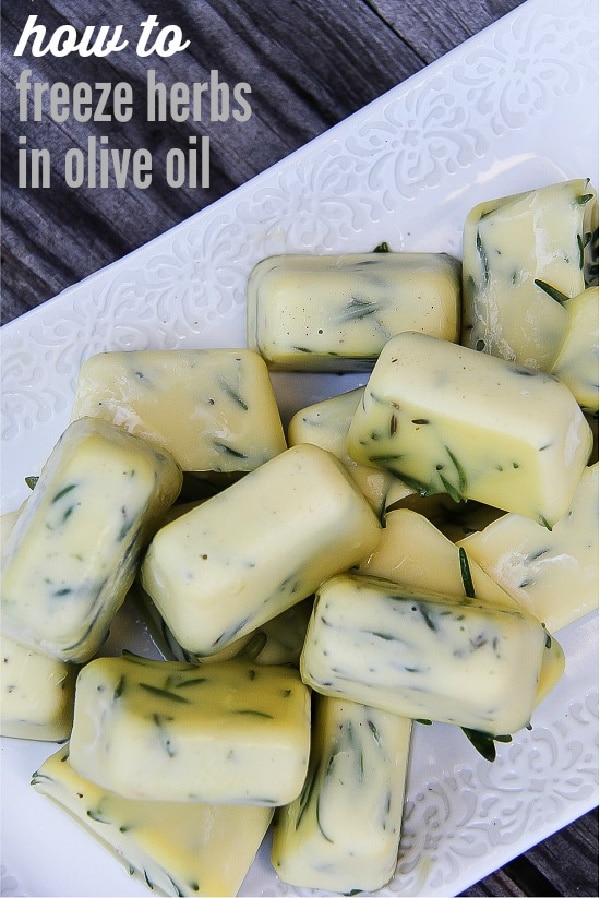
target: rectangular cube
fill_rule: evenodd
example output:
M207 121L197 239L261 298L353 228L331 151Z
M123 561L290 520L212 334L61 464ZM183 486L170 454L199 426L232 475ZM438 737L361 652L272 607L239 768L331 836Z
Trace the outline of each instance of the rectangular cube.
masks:
M373 466L359 465L348 455L347 444L348 429L358 406L362 399L364 388L359 388L336 395L298 410L289 421L288 430L288 441L290 446L307 442L319 446L335 455L348 469L350 474L377 514L381 514L386 507L413 493L413 490L389 472Z
M587 179L572 179L525 192L483 202L472 209L466 219L463 244L463 317L461 342L465 345L537 369L550 371L566 332L568 316L562 301L580 293L585 287L585 248L592 230L592 218L597 215L595 191Z
M569 387L581 407L590 412L598 412L599 401L599 314L600 292L598 286L588 288L582 293L565 301L563 305L567 312L567 327L564 339L551 370L554 375Z
M142 582L181 647L198 655L211 655L313 593L323 580L357 563L370 552L379 538L380 525L368 503L351 480L345 467L331 454L313 445L304 444L288 449L219 494L160 530L152 541L142 567Z
M235 472L252 470L286 448L285 437L271 381L265 363L258 353L243 349L190 349L186 350L153 350L105 352L91 357L83 362L77 382L72 418L96 417L119 426L131 433L152 441L167 450L185 471Z
M514 733L527 725L536 702L545 651L552 652L552 640L538 621L525 612L484 606L469 598L459 600L403 587L384 580L356 575L341 575L326 582L318 592L301 659L302 679L317 692L372 705L408 718L436 720L495 735Z
M273 864L280 880L298 886L348 894L358 890L374 890L383 887L394 874L397 861L412 721L375 708L318 695L313 727L310 768L300 797L277 812L272 851Z
M460 267L456 260L445 254L430 253L376 252L339 255L311 255L291 254L269 257L258 263L251 272L247 286L248 309L248 345L258 350L271 368L320 371L346 371L369 370L387 340L393 335L405 330L415 330L456 341L459 335Z
M598 608L599 567L598 562L599 531L598 520L598 464L586 467L567 513L556 523L551 533L532 520L516 514L504 515L481 530L463 539L458 543L519 605L545 624L549 631L553 633L582 616Z
M0 736L40 741L61 741L68 738L71 732L76 668L67 663L41 653L21 644L5 634L0 634L0 650L2 654L2 674L0 686Z
M94 655L105 638L111 622L135 576L139 556L166 511L180 492L182 474L176 462L160 449L105 422L83 418L68 427L53 450L8 539L2 571L2 591L1 602L3 631L17 640L65 661L84 662Z
M349 453L356 461L388 468L404 481L427 493L447 492L457 500L468 498L508 511L518 512L550 527L566 512L593 446L591 431L572 393L553 377L480 352L421 334L405 332L389 341L376 364L348 432Z
M96 784L133 800L278 805L295 799L302 788L308 764L310 736L310 695L295 669L278 666L260 666L240 660L200 666L177 661L155 661L128 655L120 658L100 658L86 664L77 678L70 758L74 771Z
M265 835L273 813L271 808L258 806L224 805L130 800L96 785L75 772L69 762L69 746L64 746L42 764L33 776L32 783L35 789L65 811L126 867L127 871L156 894L172 896L232 896L237 894Z
M42 653L20 643L4 633L0 633L0 648L2 663L0 682L0 736L38 741L61 741L69 737L72 724L75 677L77 670L74 666ZM4 560L6 552L6 543L19 516L18 511L0 515L0 552Z
M555 631L544 615L540 616L531 602L525 603L515 591L507 588L504 578L492 576L476 561L479 557L477 537L472 551L469 539L464 539L456 545L444 535L424 516L407 508L399 508L386 514L385 523L379 543L369 557L355 569L358 574L385 579L417 591L461 599L465 597L475 598L480 605L516 610L524 610L546 625L550 632ZM563 675L565 664L564 653L556 640L552 640L551 651L545 649L538 684L536 704L553 688ZM552 534L530 519L514 515L503 515L526 523L529 527L546 534L554 543L555 531L560 528L561 522L557 524ZM573 607L574 603L566 598L567 593L557 585L551 593L562 608ZM594 575L593 565L591 570L581 571L581 585L592 582ZM519 552L518 540L514 540L509 551L514 553L508 567ZM491 525L490 532L495 532L495 525Z
M472 597L492 605L516 609L520 607L467 553L465 547L463 559L457 546L451 541L426 517L408 508L398 508L387 513L379 542L370 556L355 569L357 573L389 580L408 587L459 598Z

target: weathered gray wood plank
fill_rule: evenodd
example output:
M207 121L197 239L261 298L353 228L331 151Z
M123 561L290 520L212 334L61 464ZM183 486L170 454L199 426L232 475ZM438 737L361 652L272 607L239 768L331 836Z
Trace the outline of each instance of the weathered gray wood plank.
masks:
M412 48L426 63L430 63L494 22L500 17L520 5L522 0L446 0L434 4L428 0L414 0L410 4L393 0L369 0L370 4L387 24L400 36L407 36Z

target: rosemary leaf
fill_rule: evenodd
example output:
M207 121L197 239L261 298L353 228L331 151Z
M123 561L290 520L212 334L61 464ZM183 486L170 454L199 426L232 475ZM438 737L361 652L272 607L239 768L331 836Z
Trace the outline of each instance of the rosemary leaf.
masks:
M431 495L433 491L429 486L409 475L403 472L398 471L394 471L394 474L407 486L424 497ZM375 461L377 456L372 457Z
M339 319L342 323L353 321L360 321L382 310L383 306L382 303L359 297L352 297L346 307L340 312Z
M372 720L368 719L368 725L370 730L376 743L380 745L380 734Z
M261 653L267 641L267 634L263 631L257 631L251 638L239 651L236 655L237 658L246 658L254 661Z
M316 765L309 774L304 784L298 801L299 803L299 810L296 822L296 829L298 829L314 790L316 784L317 774L319 769Z
M176 756L177 752L170 738L168 728L164 725L173 719L172 718L162 716L158 714L152 714L152 720L157 728L159 740L162 747L171 758Z
M229 384L222 376L219 380L219 384L224 394L242 409L245 411L249 411L249 406L236 389Z
M460 572L466 596L470 598L476 598L476 595L471 575L468 557L464 547L458 547L459 557Z
M484 285L489 284L490 277L489 260L481 238L480 232L478 229L476 237L476 246L478 254L479 254L482 266L482 281Z
M535 278L534 283L554 300L558 302L562 305L569 297L556 288L540 279Z
M455 454L450 450L448 446L445 446L446 451L452 462L456 470L458 477L458 491L462 494L464 494L467 488L468 481L465 470Z
M442 482L444 489L456 503L461 503L463 498L461 494L454 485L444 475L440 473L440 478Z
M231 447L224 443L214 440L213 444L215 448L227 455L230 456L243 459L248 457L244 453Z
M96 822L108 825L112 823L112 821L104 816L103 815L99 806L98 809L88 809L85 814Z
M419 611L428 628L434 632L437 630L437 626L435 622L431 616L428 610L420 603L416 603Z
M183 696L155 686L151 684L139 683L140 687L155 696L163 698L178 703L189 703L189 699Z
M197 677L187 680L181 681L175 684L175 688L179 689L184 688L191 686L195 686L199 684L207 681L207 677Z
M323 828L321 820L320 811L320 795L316 801L316 816L317 824L322 835L327 842L332 843L334 840L329 837Z
M585 266L585 250L589 243L592 237L591 232L587 232L583 238L578 232L577 237L577 242L579 253L579 267L582 272Z
M126 681L124 673L120 678L114 690L113 697L115 700L120 698L122 696Z
M51 502L53 504L57 502L74 489L75 489L77 485L76 483L72 483L62 488L52 499Z
M508 743L512 741L511 735L493 735L464 727L460 727L474 747L485 759L491 763L496 759L496 750L495 743L498 742Z

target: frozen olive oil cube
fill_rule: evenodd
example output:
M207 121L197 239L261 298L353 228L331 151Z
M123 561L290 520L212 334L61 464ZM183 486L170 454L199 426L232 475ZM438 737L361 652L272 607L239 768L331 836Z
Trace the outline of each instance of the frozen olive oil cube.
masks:
M137 578L132 591L133 597L163 656L168 660L179 660L199 662L227 660L238 657L264 664L289 664L297 667L312 606L312 597L295 604L273 618L264 622L256 629L227 644L224 648L208 656L196 655L180 646L150 597ZM198 506L198 502L177 503L165 517L165 525Z
M377 514L381 513L386 506L406 497L414 491L392 474L379 468L357 464L349 455L347 449L347 437L350 424L363 395L363 387L331 397L301 409L291 417L288 427L288 442L290 446L302 443L309 443L319 446L335 455L348 469L350 474Z
M482 530L464 538L459 544L518 604L544 623L552 633L598 607L598 552L599 540L598 515L598 463L585 469L566 514L556 523L551 532L531 519L515 514L505 514Z
M573 393L581 407L591 412L598 411L599 386L598 382L599 370L599 287L589 288L577 296L564 301L563 306L567 311L568 319L565 337L552 368L552 373L568 386Z
M78 378L72 418L91 416L113 423L166 449L185 471L239 472L251 470L286 448L285 437L271 381L264 361L257 353L244 349L191 349L187 350L153 350L105 352L89 358L82 365Z
M405 330L416 330L450 340L457 340L460 302L460 267L457 261L446 254L386 252L337 255L310 255L292 254L269 257L258 263L251 272L248 283L248 345L260 352L270 367L295 370L334 371L369 370L387 340L393 335Z
M370 556L355 569L357 573L388 580L408 588L432 594L461 599L465 597L477 600L483 607L487 606L531 612L538 620L543 621L533 608L521 601L489 575L475 559L469 549L469 541L456 545L439 531L430 520L406 507L387 513L379 544ZM552 639L544 652L536 699L536 705L556 684L564 673L565 659L561 646ZM531 526L548 534L547 530L529 519L520 518Z
M565 299L581 293L585 287L585 249L590 240L597 203L596 194L587 179L573 179L529 191L483 202L471 210L465 223L463 246L463 288L464 304L461 342L466 346L537 369L550 371L568 328L567 310L562 306Z
M176 896L232 896L237 894L265 835L273 814L271 807L131 800L101 787L76 773L70 763L69 746L64 746L41 765L32 778L33 787L67 813L99 841L127 870L157 895Z
M72 767L78 774L129 799L158 801L277 805L294 800L301 790L307 770L310 738L310 697L296 670L279 666L260 666L239 660L200 666L183 662L146 660L132 656L98 659L88 663L77 677L70 755Z
M424 516L407 508L400 508L387 513L379 542L373 552L355 569L358 573L392 581L405 586L448 596L476 598L483 602L514 609L520 607L468 554L465 548L460 549L440 532L431 521Z
M553 377L471 349L421 334L405 332L389 341L375 365L348 432L349 453L358 463L380 465L424 493L449 493L455 500L472 499L497 508L522 514L551 527L567 510L592 448L591 429L571 392Z
M379 707L404 717L442 721L493 735L514 733L527 725L536 702L545 651L550 651L553 640L540 623L526 612L481 605L473 599L442 596L404 587L385 580L357 575L341 575L326 582L318 592L301 659L301 678L317 692Z
M309 771L301 796L292 803L277 811L272 856L274 867L280 879L296 886L321 889L327 892L352 893L356 890L373 890L383 887L394 874L397 860L410 741L411 721L377 708L317 695Z
M84 662L93 656L104 640L111 622L133 580L139 555L180 490L182 474L176 462L160 449L107 423L87 418L71 423L52 452L7 541L2 573L2 630L22 642L65 661Z
M29 739L37 741L62 741L69 737L72 724L76 667L23 645L4 633L0 633L1 664L0 687L1 700L0 711L0 735L15 738ZM4 559L7 542L19 516L19 511L0 515L0 552Z
M1 664L1 685L0 736L41 741L61 741L67 739L71 733L76 667L25 646L5 634L0 634Z
M200 655L213 654L310 595L323 580L359 562L373 549L381 527L366 499L352 481L346 469L332 454L307 443L288 449L205 503L160 530L152 541L142 567L142 583L179 644L188 651Z

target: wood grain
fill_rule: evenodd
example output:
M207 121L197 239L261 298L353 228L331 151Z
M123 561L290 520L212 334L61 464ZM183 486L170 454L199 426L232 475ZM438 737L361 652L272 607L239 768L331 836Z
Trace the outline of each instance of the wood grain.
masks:
M2 323L10 320L141 245L239 186L519 5L518 0L333 0L175 0L159 4L130 0L105 0L101 5L85 0L15 0L2 4ZM152 58L157 77L165 82L207 82L213 69L226 84L251 83L253 117L241 127L235 122L212 122L207 114L202 121L147 123L143 114L147 63L128 51L102 59L13 57L13 51L28 15L35 14L50 30L68 21L79 29L88 24L124 24L126 35L138 35L141 21L159 8L161 23L178 23L191 43L188 50L167 60ZM187 147L189 135L211 137L211 176L209 189L172 189L158 180L146 191L132 189L69 189L59 175L59 162L70 147L85 147L89 136L107 135L115 147L147 147L160 163L171 146ZM598 895L598 812L592 812L462 894L469 896L555 895ZM24 68L32 68L32 81L130 82L134 87L135 113L129 124L56 123L45 113L42 122L20 122L14 84ZM30 146L48 146L54 164L51 190L18 188L18 135L25 135Z

